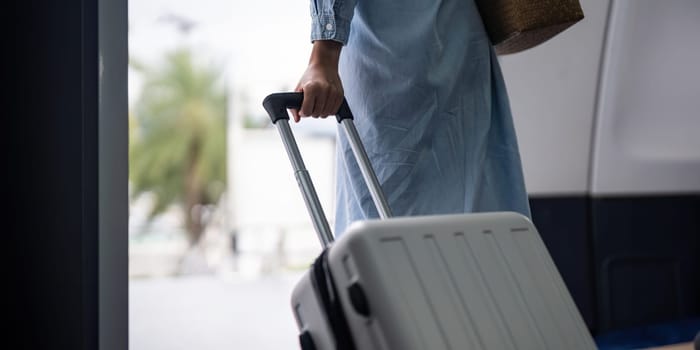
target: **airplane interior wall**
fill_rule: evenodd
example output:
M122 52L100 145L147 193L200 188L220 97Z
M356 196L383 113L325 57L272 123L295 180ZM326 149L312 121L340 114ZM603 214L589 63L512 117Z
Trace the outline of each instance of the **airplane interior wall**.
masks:
M515 119L533 218L589 327L596 333L640 325L700 315L700 147L696 133L700 128L700 97L696 83L700 80L700 46L694 36L700 29L700 3L693 0L677 0L660 3L652 0L617 0L610 2L581 0L586 19L559 36L535 49L501 59Z

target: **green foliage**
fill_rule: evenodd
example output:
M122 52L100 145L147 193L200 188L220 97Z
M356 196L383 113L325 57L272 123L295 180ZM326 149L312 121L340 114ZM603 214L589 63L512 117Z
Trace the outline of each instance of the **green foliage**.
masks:
M134 107L134 115L130 117L130 167L129 172L133 197L149 191L155 195L155 203L150 214L152 218L173 204L180 205L184 211L191 243L196 243L206 223L201 223L201 215L193 213L198 205L215 204L223 193L226 176L226 111L227 101L226 92L220 79L221 71L209 66L197 65L188 49L179 49L167 55L163 64L155 69L132 61L132 67L144 75L143 90Z

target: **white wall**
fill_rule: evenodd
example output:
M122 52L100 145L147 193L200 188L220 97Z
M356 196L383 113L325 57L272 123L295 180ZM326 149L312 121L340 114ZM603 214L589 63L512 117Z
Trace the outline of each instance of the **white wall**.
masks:
M535 195L565 195L591 193L598 195L673 193L700 193L700 94L700 40L696 37L700 30L700 2L693 0L656 1L652 0L618 0L610 2L583 0L582 4L586 18L552 40L525 52L501 57L521 150L528 193Z
M580 0L586 18L544 44L523 52L500 57L509 95L521 151L527 189L530 194L543 195L582 194L588 192L591 136L601 53L608 7L608 1L590 0Z
M618 0L613 3L611 23L604 64L604 74L601 83L599 111L594 149L592 192L596 195L671 193L700 193L700 54L700 1L693 0L656 1L652 0Z
M282 225L295 226L306 225L312 227L288 157L277 131L273 129L256 131L245 131L238 136L242 139L235 145L241 148L236 152L237 158L231 159L235 176L231 187L233 192L236 222L238 226L275 226ZM333 215L334 183L334 144L333 139L326 137L319 138L297 133L297 142L320 198L322 204L331 220Z
M294 172L280 137L275 129L243 130L235 136L236 140L231 151L234 155L229 158L229 171L233 172L230 178L229 189L230 208L228 216L230 227L236 229L240 255L238 271L248 274L255 274L285 266L307 266L321 250L320 245L295 178ZM293 125L300 150L330 224L333 225L335 192L335 139L327 136L318 137L301 131ZM314 121L305 120L308 124Z

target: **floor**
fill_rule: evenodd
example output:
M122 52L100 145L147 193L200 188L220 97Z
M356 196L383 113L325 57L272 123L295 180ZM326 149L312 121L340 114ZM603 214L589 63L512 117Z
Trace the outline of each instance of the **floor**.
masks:
M300 277L300 272L258 278L252 278L208 276L131 280L129 290L130 350L177 350L181 349L234 350L273 350L298 349L296 326L289 305L291 290Z

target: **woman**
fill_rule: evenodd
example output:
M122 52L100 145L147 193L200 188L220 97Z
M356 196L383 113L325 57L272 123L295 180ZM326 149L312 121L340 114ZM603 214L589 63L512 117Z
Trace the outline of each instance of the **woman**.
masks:
M297 122L304 116L325 117L337 111L344 94L354 115L359 132L395 216L441 214L486 211L514 211L530 216L515 133L504 84L498 63L473 0L311 0L312 34L313 47L309 64L297 87L305 96L303 107L294 115ZM340 235L352 221L378 216L344 134L339 132L338 157L337 203L335 232Z

